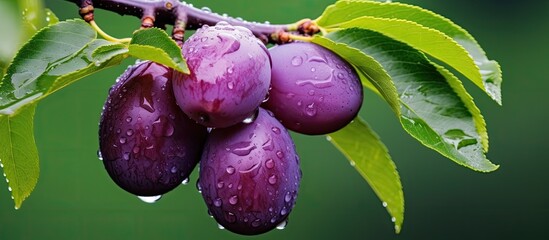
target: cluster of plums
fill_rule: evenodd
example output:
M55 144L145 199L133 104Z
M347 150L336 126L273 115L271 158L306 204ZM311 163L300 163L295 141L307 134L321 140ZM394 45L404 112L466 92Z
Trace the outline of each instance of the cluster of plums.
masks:
M362 88L356 73L350 65L332 52L312 43L297 42L276 46L268 50L248 29L221 22L214 26L201 28L183 44L182 51L191 73L183 74L153 62L141 62L128 69L111 89L101 117L99 134L101 158L108 173L115 183L128 192L144 198L156 198L185 182L198 162L200 169L197 184L210 213L222 227L236 233L250 235L263 233L285 224L288 216L295 204L301 177L298 154L287 129L300 133L314 135L330 133L343 127L355 117L362 103Z

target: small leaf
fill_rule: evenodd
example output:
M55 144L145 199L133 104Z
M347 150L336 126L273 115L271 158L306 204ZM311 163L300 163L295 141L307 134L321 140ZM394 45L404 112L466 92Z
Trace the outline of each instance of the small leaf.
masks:
M113 44L103 40L97 40L95 31L86 23L81 20L74 20L59 23L43 29L39 32L26 44L22 47L7 71L0 85L0 114L9 115L13 114L24 105L29 104L45 97L51 93L83 77L111 66L120 63L124 56L120 53L108 54L104 53L96 59L92 55L97 48Z
M424 27L438 30L451 38L462 46L469 53L480 70L478 73L466 71L462 73L466 76L474 83L488 94L493 99L501 105L501 85L502 81L501 72L501 68L497 62L488 59L484 51L473 37L465 30L450 20L438 14L416 6L399 3L389 2L381 2L354 0L341 0L334 4L328 7L324 12L316 21L318 25L324 28L336 27L340 24L362 17L367 16L378 18L400 19L416 23ZM395 40L401 40L399 37ZM406 32L400 34L406 34Z
M404 197L399 175L386 147L377 136L361 118L357 118L344 128L335 133L330 134L328 138L348 159L351 163L372 188L382 202L391 216L394 223L396 233L400 232L404 217Z
M150 28L136 31L133 36L129 48L129 54L137 58L144 60L150 60L167 66L183 73L189 74L190 72L185 60L182 55L181 50L178 46L175 41L170 38L165 31L157 28Z
M3 169L3 171L14 201L16 209L20 208L22 203L30 194L33 190L37 182L39 175L39 163L38 154L34 138L33 121L36 105L32 104L25 107L15 115L11 116L0 115L0 151L0 165Z
M392 78L400 98L400 111L396 112L405 130L426 146L437 151L457 163L478 171L486 172L495 171L498 167L486 159L483 150L484 137L486 133L484 128L477 128L477 125L485 126L480 112L473 109L474 104L465 91L457 82L448 83L446 72L441 74L440 69L434 66L422 53L407 45L376 32L364 29L352 28L331 33L326 36L330 39L361 51L379 61ZM457 81L451 77L449 81Z

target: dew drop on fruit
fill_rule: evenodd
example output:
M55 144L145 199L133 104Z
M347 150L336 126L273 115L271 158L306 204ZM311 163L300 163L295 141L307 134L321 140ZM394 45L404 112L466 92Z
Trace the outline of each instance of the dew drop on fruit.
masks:
M97 151L97 156L100 161L103 161L103 158L100 150Z
M235 172L235 168L231 166L229 166L226 168L226 172L229 174L233 174Z
M209 8L207 7L202 7L201 9L202 11L207 13L211 13L213 11Z
M287 210L286 207L283 207L281 211L280 210L280 215L284 216L285 215L287 214Z
M156 196L137 196L140 200L146 203L154 203L161 199L162 195L158 195Z
M275 176L274 174L272 175L268 178L268 182L273 185L276 184L277 180L276 174Z
M291 63L294 66L300 66L303 62L303 58L300 56L296 56L292 58Z
M277 151L276 155L277 155L278 158L282 159L284 157L284 153L281 151Z
M252 227L258 227L262 224L261 223L260 219L257 219L255 220L251 223Z
M126 131L126 135L128 136L132 136L134 132L132 129L130 129Z
M202 188L200 184L200 183L199 179L196 183L196 187L198 192L201 193L202 193Z
M281 133L280 129L277 127L272 127L271 129L274 133L279 134Z
M217 188L220 189L222 189L224 186L224 182L223 181L219 181L217 184Z
M189 178L185 178L182 182L181 184L184 185L188 185L189 181L190 181Z
M268 159L265 164L265 165L268 169L272 169L274 167L275 163L273 159Z
M288 203L291 201L292 197L292 196L291 192L287 192L284 198L285 202Z
M225 216L225 220L226 219L228 223L232 223L236 222L236 217L234 213L230 212L226 212Z
M232 205L234 205L238 203L238 196L234 195L229 198L229 203Z
M221 230L224 230L226 228L224 227L220 224L218 224L218 228Z
M127 140L125 137L121 137L119 140L119 141L121 144L125 144Z
M214 198L213 205L217 207L221 207L222 206L222 202L221 198L216 198L215 200Z
M130 153L126 152L123 154L123 159L127 161L130 159Z
M285 220L283 221L279 224L276 226L276 229L280 230L284 230L286 227L288 223L288 222L289 221Z

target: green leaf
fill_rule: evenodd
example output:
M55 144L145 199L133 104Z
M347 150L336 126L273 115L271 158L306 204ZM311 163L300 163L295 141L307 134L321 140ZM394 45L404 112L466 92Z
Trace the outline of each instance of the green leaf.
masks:
M396 23L397 19L404 20L415 23L426 28L434 29L448 36L461 45L469 54L473 59L480 71L472 72L470 68L464 69L455 68L458 70L489 95L493 99L501 105L501 68L497 62L488 59L484 51L473 37L465 30L445 17L419 7L400 3L364 1L356 0L340 0L336 4L329 6L321 16L316 21L319 26L328 29L337 27L343 23L367 16L379 19L387 19ZM384 29L384 33L390 32L395 39L401 41L419 36L406 36L408 31L400 32L396 33L397 29ZM377 31L384 28L380 25L370 28ZM404 27L398 26L390 23L398 28ZM422 45L432 43L430 41Z
M404 217L404 197L399 175L386 147L380 140L376 133L371 130L364 120L357 118L344 128L335 133L330 134L328 138L348 159L356 169L368 183L383 203L390 215L395 225L395 232L400 232Z
M34 138L33 121L36 105L32 104L25 107L15 115L11 116L0 115L0 151L0 167L1 165L14 201L16 209L20 208L22 203L30 194L33 190L37 182L39 175L39 167L38 154Z
M157 28L150 28L136 31L133 36L129 48L129 54L137 58L144 60L150 60L167 66L184 73L189 74L190 72L185 60L182 55L181 50L178 46L175 41L171 39L165 31Z
M22 47L7 71L0 85L0 114L9 115L14 114L19 108L43 98L55 91L83 77L118 63L125 57L120 54L103 54L94 58L93 53L100 46L114 45L104 40L97 40L95 31L86 23L80 19L63 22L44 28L39 32L26 44Z
M390 75L396 87L400 100L400 109L397 113L404 128L407 132L426 146L437 151L443 155L459 164L478 171L487 172L496 170L498 167L485 158L483 148L485 129L477 128L477 125L485 126L482 116L472 101L456 79L446 79L449 75L439 67L434 66L421 52L407 45L376 32L364 29L352 28L331 33L326 36L334 41L359 50L377 60Z

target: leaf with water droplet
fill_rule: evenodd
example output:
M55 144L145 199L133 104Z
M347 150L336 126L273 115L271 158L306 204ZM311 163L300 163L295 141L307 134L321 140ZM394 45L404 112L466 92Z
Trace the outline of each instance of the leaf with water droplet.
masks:
M326 36L332 41L359 50L375 59L386 69L392 80L400 97L398 106L392 106L404 129L412 136L424 145L438 152L457 163L477 171L488 172L496 170L498 166L493 164L486 157L483 151L488 149L488 142L484 119L459 80L448 71L432 62L420 51L402 43L376 32L364 29L352 28L331 33ZM466 147L457 148L451 142L446 140L444 134L451 129L459 129L469 136L477 140L477 144L470 144Z
M0 151L0 163L3 167L4 174L9 185L16 209L20 208L22 203L30 194L33 190L37 182L39 175L39 159L34 137L33 120L36 106L34 103L23 108L16 115L10 116L0 115Z
M181 53L181 50L173 39L170 38L164 30L157 28L149 28L147 29L142 29L134 32L129 48L129 54L137 58L145 60L150 60L167 66L183 73L188 74L190 73L186 62Z
M328 7L316 21L318 25L326 29L359 27L374 30L399 41L421 50L447 63L463 74L484 91L494 100L501 105L501 91L502 75L500 65L495 61L489 60L484 51L471 34L447 18L417 6L400 3L381 3L374 1L364 1L342 0ZM458 48L462 47L466 51L466 55ZM461 61L457 60L461 57ZM472 58L471 60L465 58Z
M390 215L395 218L395 226L401 226L404 218L404 198L400 178L395 165L390 156L387 149L376 134L361 118L357 118L344 128L337 132L330 134L331 143L335 145L348 159L353 164L355 168L368 183L383 203Z
M95 31L86 23L80 20L70 20L44 28L20 49L9 68L0 85L0 114L14 114L22 107L37 101L83 77L119 63L124 57L119 55L109 55L99 59L93 59L92 52L101 46L111 44L103 40L97 40ZM95 62L99 60L105 63L96 67Z

